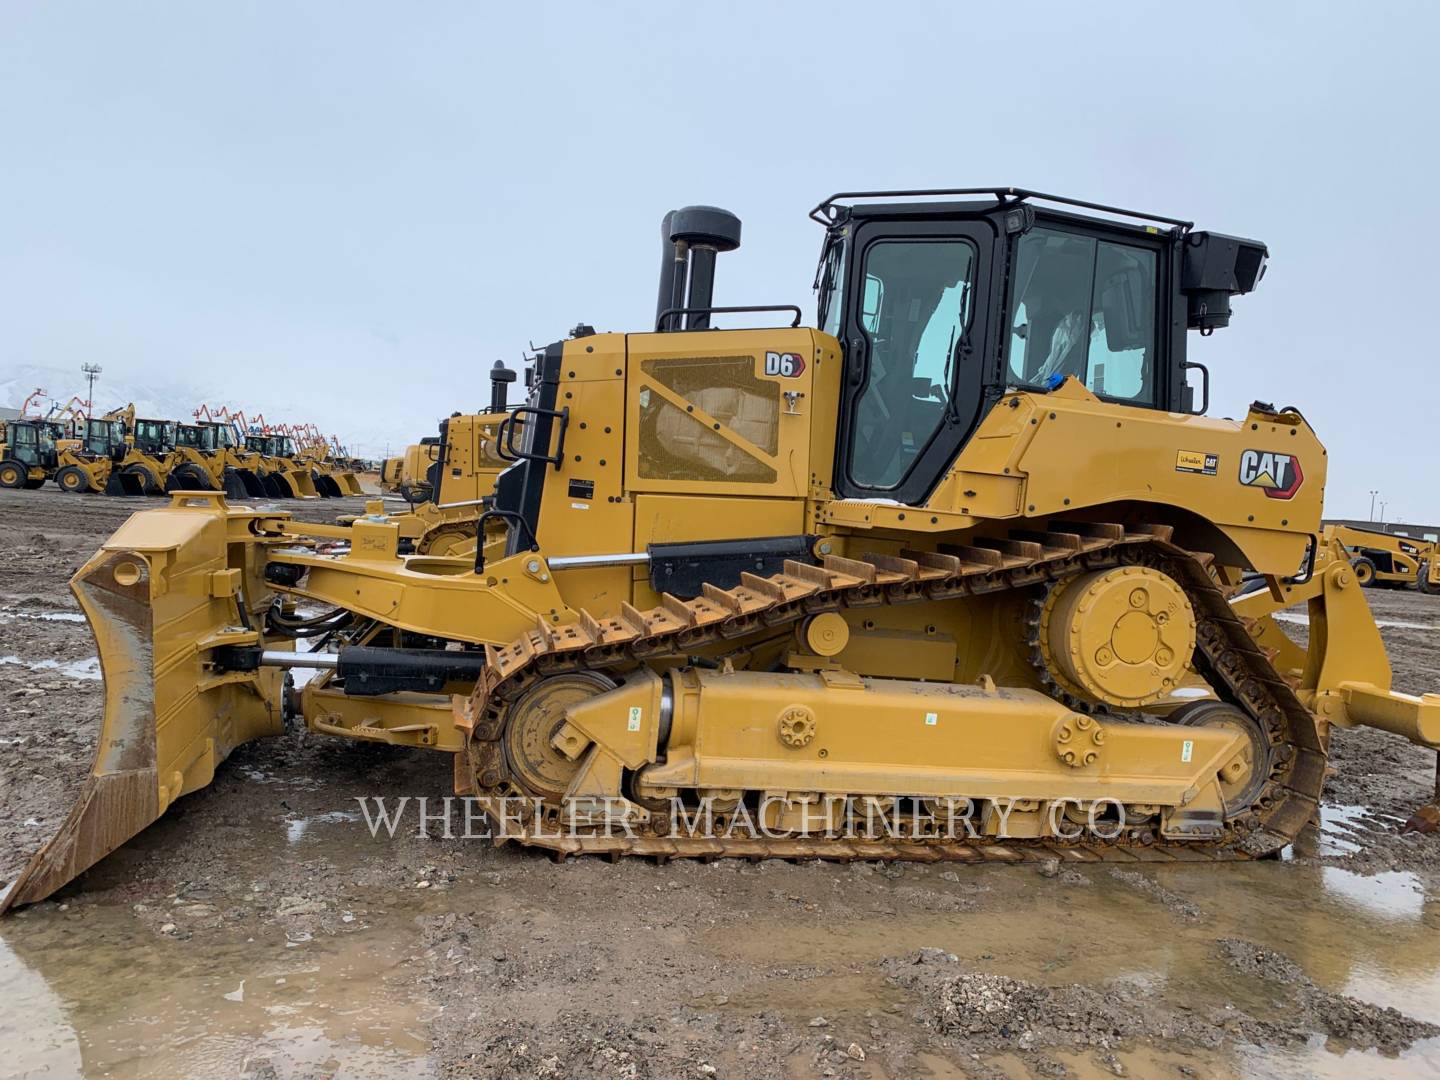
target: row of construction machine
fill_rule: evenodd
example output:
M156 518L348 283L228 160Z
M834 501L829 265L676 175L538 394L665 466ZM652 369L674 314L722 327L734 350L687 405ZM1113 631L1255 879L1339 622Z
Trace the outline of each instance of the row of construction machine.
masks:
M332 437L324 436L312 423L281 429L281 433L290 435L294 443L298 460L309 465L320 494L330 497L362 495L364 493L352 464L338 452L338 442Z
M79 399L46 415L27 413L39 390L27 400L20 419L8 422L0 433L0 487L40 487L49 478L64 492L140 496L187 490L222 491L231 498L337 497L364 493L353 469L332 459L329 441L312 428L251 424L242 413L198 408L192 422L138 417L133 403L98 416L87 416Z
M1338 541L1347 551L1358 582L1364 587L1415 588L1426 593L1440 593L1440 545L1434 541L1340 524L1325 525L1322 535L1326 541Z
M479 503L473 552L410 554L397 521L377 512L342 527L298 522L281 508L230 506L222 493L175 493L170 505L133 515L76 574L71 585L97 639L107 707L90 773L70 815L0 898L0 908L43 899L211 779L235 745L285 731L287 715L330 737L429 749L500 838L568 857L902 859L988 863L1038 859L1221 863L1278 856L1317 820L1334 738L1360 724L1440 749L1440 696L1396 693L1381 636L1344 547L1320 531L1327 452L1301 412L1256 401L1238 421L1207 416L1213 356L1191 358L1188 328L1209 344L1265 270L1266 246L1153 214L1005 187L834 194L810 212L823 231L813 325L792 305L714 305L716 255L740 245L740 219L710 206L665 215L656 324L631 334L578 330L538 352L526 399L494 424L503 468ZM1307 645L1287 644L1272 614L1299 601L1310 606ZM449 418L436 480L459 468L465 417ZM298 690L287 674L296 667L319 672ZM712 328L718 313L751 326Z

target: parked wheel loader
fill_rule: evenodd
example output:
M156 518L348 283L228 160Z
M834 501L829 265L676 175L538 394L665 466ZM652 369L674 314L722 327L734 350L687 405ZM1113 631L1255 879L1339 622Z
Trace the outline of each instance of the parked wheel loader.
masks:
M127 494L120 479L120 471L131 451L124 421L119 419L86 419L79 438L60 444L54 481L61 491L69 494L96 493ZM134 483L129 494L141 495L146 494L140 484Z
M175 456L167 483L167 491L186 490L223 490L228 497L238 499L264 497L265 491L260 478L234 454L236 441L233 426L211 421L177 425Z
M292 439L288 436L274 434L246 436L246 448L252 454L259 455L261 464L257 472L266 494L273 498L317 498L323 493L317 488L310 468L298 460Z
M176 445L177 423L173 421L138 417L132 403L106 413L101 420L122 422L125 434L126 452L112 467L105 489L108 495L164 495L173 467L178 463L174 457Z
M45 897L211 778L234 745L278 732L292 706L315 733L435 750L497 837L566 855L1016 861L1035 858L1214 862L1275 856L1316 819L1334 728L1369 724L1433 749L1440 745L1440 696L1396 693L1379 633L1344 549L1320 535L1326 452L1299 410L1256 402L1239 421L1206 417L1210 370L1188 355L1187 331L1221 330L1264 272L1265 244L1198 229L1186 221L1009 188L835 194L810 213L824 231L814 326L789 304L714 305L716 257L740 245L740 220L716 207L689 207L665 215L656 326L641 333L578 333L539 352L527 400L499 423L514 460L499 476L470 556L403 555L396 523L362 517L347 528L299 523L280 510L230 507L220 492L175 493L169 506L136 514L77 572L72 586L98 640L107 704L101 743L76 809L5 895L8 906ZM1305 652L1279 641L1272 611L1303 600L1313 628ZM789 325L714 329L716 315L763 323L789 313ZM285 691L293 667L320 670L297 694ZM1237 593L1246 572L1264 578L1259 593Z
M1323 535L1325 540L1338 540L1347 550L1358 581L1364 587L1420 588L1428 592L1431 587L1429 565L1435 561L1436 544L1425 540L1341 525L1326 525Z
M43 420L21 419L0 421L0 487L35 489L43 486L46 479L54 473L57 459L56 439L61 433L60 426Z
M365 494L354 472L329 456L327 443L320 441L300 447L296 460L308 466L317 489L321 494L330 497L353 496Z

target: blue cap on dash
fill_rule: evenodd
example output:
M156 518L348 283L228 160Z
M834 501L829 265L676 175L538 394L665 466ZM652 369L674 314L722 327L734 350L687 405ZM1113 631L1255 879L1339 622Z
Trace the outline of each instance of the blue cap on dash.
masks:
M1060 373L1054 373L1046 379L1044 386L1047 391L1052 391L1058 389L1061 384L1065 381L1066 376Z

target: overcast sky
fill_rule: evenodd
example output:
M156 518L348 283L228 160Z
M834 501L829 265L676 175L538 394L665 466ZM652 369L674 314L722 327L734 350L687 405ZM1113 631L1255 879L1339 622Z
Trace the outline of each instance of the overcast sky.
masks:
M1300 406L1330 449L1329 514L1365 516L1375 488L1394 517L1440 522L1440 349L1436 206L1439 7L1395 4L867 4L25 3L3 0L0 24L0 368L99 361L116 377L197 368L197 381L271 416L312 417L344 436L413 440L449 411L483 405L489 364L560 336L579 319L603 329L642 329L653 320L659 218L672 206L709 201L743 217L744 247L720 261L717 303L813 303L809 287L821 232L804 213L826 193L844 188L1014 184L1165 213L1268 242L1272 263L1259 292L1236 302L1232 327L1190 347L1213 370L1214 415L1239 415L1253 398Z

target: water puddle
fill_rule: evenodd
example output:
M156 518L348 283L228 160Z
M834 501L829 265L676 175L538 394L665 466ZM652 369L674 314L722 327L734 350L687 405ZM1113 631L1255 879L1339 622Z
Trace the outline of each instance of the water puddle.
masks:
M1339 867L1325 866L1321 871L1325 890L1334 896L1365 909L1367 913L1382 918L1416 920L1423 914L1425 899L1423 887L1415 874L1403 871L1391 871L1368 876L1355 873Z
M1231 967L1219 942L1234 937L1289 956L1322 988L1440 1024L1440 907L1413 873L1361 874L1299 860L1235 865L1085 866L1073 877L1044 877L1032 867L956 867L952 881L941 867L880 870L834 866L768 866L751 890L743 921L679 922L672 944L735 981L679 999L706 1013L775 1012L802 1033L812 1017L825 1016L838 1038L867 1025L867 1014L903 1019L922 999L888 979L886 963L930 948L956 954L956 969L1002 974L1042 985L1111 988L1199 1019L1238 1009L1259 1020L1283 1018L1286 989ZM344 888L334 895L297 897L265 922L235 912L247 890L281 861L301 858L292 845L320 845L335 864L373 848L353 809L293 814L278 828L256 833L235 866L246 887L211 889L208 930L192 897L164 910L190 937L160 935L124 902L44 905L0 924L0 1000L24 1006L0 1010L0 1056L7 1075L429 1076L437 1069L430 1026L439 1014L419 916L491 910L503 924L507 904L526 910L523 932L458 953L455 963L484 962L499 945L519 958L543 934L587 935L553 894L568 871L539 860L507 871L507 891L461 881L442 890ZM1440 1076L1440 1040L1424 1041L1392 1059L1317 1038L1307 1046L1198 1049L1183 1041L1119 1046L1113 1054L1131 1075L1290 1076ZM610 991L606 975L523 987L526 1014L549 1014ZM624 868L629 896L678 879L682 871L637 865ZM1104 1060L1091 1050L1050 1052L1077 1077L1106 1076ZM959 1075L978 1062L952 1058L933 1045L923 1064L930 1075ZM1030 1076L1021 1057L986 1057L987 1074ZM1358 808L1336 807L1326 822L1336 829L1361 822ZM481 1014L492 1005L480 990L472 1004ZM538 891L511 895L527 879ZM1185 915L1176 897L1199 911Z
M295 844L302 840L313 825L357 822L361 820L361 812L357 811L333 811L307 817L289 819L286 823L286 838L288 843Z
M1023 867L961 870L955 888L974 903L974 909L952 913L918 910L912 894L943 883L907 872L891 883L876 878L891 899L867 900L875 913L821 919L811 925L759 914L747 920L744 935L718 931L704 942L719 954L773 967L802 967L820 957L868 973L879 960L937 948L957 955L960 969L980 970L1046 985L1080 984L1093 987L1129 985L1169 1006L1202 1017L1235 1007L1258 1019L1276 1019L1282 993L1275 984L1238 972L1219 952L1221 939L1236 938L1287 954L1321 987L1438 1024L1440 1018L1440 912L1415 874L1395 872L1366 877L1338 867L1279 861L1240 866L1127 867L1200 909L1199 917L1186 917L1168 902L1101 865L1079 870L1089 885L1057 883ZM1394 1060L1318 1039L1315 1045L1295 1049L1247 1048L1187 1062L1202 1075L1440 1076L1440 1039L1420 1043ZM1359 820L1340 807L1334 822ZM865 998L858 994L849 1011L864 1011ZM1093 1075L1094 1069L1072 1069L1078 1075Z
M1362 845L1347 837L1364 832L1360 827L1370 815L1368 808L1356 805L1322 805L1320 812L1321 822L1318 855L1339 856L1357 853L1362 850Z
M37 661L26 661L14 655L0 657L0 665L19 665L36 672L55 672L65 677L85 681L100 681L102 677L99 658L95 655L78 661L62 662L51 659L45 659Z
M62 917L11 919L0 934L0 1000L25 1005L0 1011L0 1047L5 1052L5 1075L248 1076L423 1077L435 1073L428 1051L427 1018L435 1012L416 987L421 972L400 925L381 925L338 937L308 939L299 947L271 933L272 940L232 940L197 948L184 941L148 940L124 908L91 908L79 926Z

